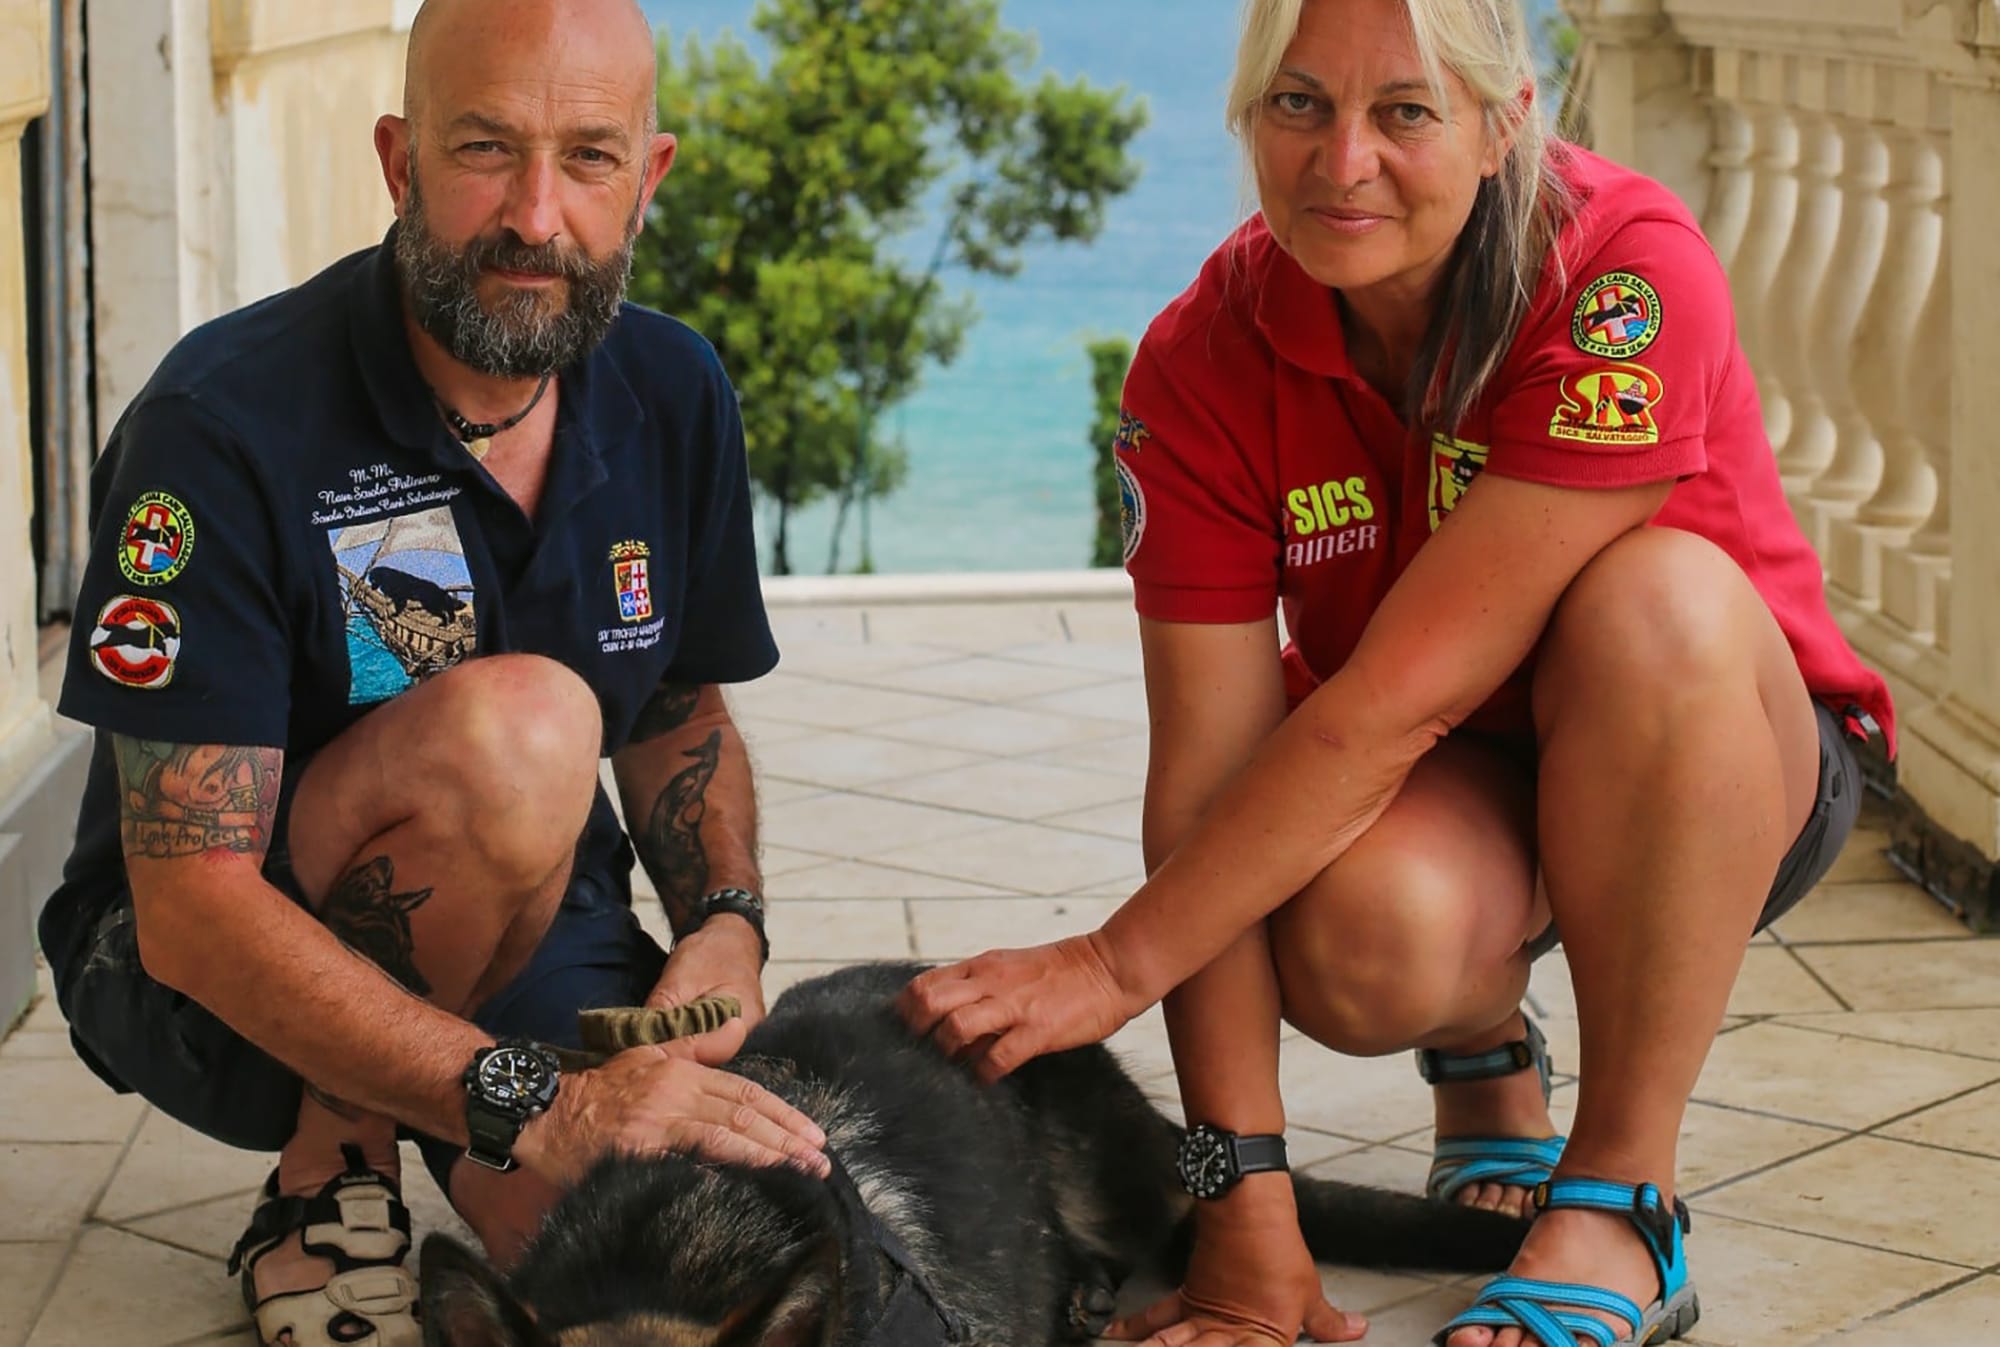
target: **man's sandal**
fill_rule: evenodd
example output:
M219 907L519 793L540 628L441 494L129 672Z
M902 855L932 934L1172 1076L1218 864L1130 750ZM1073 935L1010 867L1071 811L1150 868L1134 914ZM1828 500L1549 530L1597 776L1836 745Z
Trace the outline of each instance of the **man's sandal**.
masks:
M1426 1186L1427 1195L1449 1202L1469 1186L1485 1184L1531 1188L1548 1180L1561 1157L1566 1138L1561 1135L1545 1138L1471 1136L1438 1138ZM1532 1019L1523 1014L1525 1037L1477 1054L1449 1054L1433 1049L1419 1049L1416 1054L1419 1074L1432 1085L1499 1078L1533 1067L1539 1074L1545 1103L1552 1093L1551 1067L1545 1039Z
M400 1265L411 1245L410 1215L394 1182L369 1168L358 1146L341 1146L347 1169L311 1197L279 1197L273 1172L249 1226L229 1258L228 1272L240 1275L244 1303L253 1315L259 1343L272 1347L288 1338L293 1347L421 1347L422 1333L417 1318L418 1282ZM332 1261L335 1272L321 1289L257 1298L252 1273L257 1261L296 1232L302 1234L304 1253Z
M1677 1199L1669 1211L1654 1184L1630 1185L1590 1179L1555 1179L1539 1186L1534 1197L1538 1210L1589 1209L1623 1215L1637 1229L1652 1258L1661 1286L1660 1297L1643 1310L1629 1298L1605 1288L1503 1276L1488 1282L1469 1309L1450 1321L1431 1341L1440 1347L1461 1327L1519 1328L1546 1347L1639 1347L1685 1336L1699 1319L1699 1300L1687 1269L1682 1235L1692 1227L1687 1207ZM1573 1311L1587 1309L1621 1318L1630 1330L1623 1336L1603 1320Z

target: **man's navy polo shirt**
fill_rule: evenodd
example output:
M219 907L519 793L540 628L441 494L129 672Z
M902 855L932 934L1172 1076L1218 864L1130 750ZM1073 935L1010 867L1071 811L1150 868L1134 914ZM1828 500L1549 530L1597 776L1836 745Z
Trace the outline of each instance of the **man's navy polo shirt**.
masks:
M309 757L371 710L428 675L475 656L519 652L549 656L579 674L599 697L607 755L625 744L638 711L664 678L687 684L747 682L777 663L759 586L743 440L735 394L710 344L677 320L627 304L600 349L561 375L559 409L545 487L533 520L447 432L410 352L390 241L341 261L299 287L200 327L180 341L120 420L92 476L93 548L78 598L60 712L99 729L72 857L41 924L51 961L67 961L74 940L124 883L111 733L172 743L275 746L287 753L280 820ZM626 891L633 857L601 788L577 861Z

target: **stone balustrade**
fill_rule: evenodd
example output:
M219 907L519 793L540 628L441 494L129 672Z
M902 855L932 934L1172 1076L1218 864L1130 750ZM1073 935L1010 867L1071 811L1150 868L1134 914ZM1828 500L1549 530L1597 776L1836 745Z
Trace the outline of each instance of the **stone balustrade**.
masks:
M1795 515L1822 556L1832 607L1859 653L1888 675L1902 714L1898 856L1982 925L2000 920L2000 586L2000 418L1991 409L2000 380L2000 0L1565 0L1585 39L1564 116L1572 136L1663 181L1690 203L1729 274L1741 340L1756 370L1765 426Z

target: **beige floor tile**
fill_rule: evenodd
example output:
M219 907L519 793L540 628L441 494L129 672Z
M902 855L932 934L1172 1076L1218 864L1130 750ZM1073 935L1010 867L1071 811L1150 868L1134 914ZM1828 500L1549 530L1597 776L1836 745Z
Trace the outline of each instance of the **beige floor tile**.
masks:
M156 1214L118 1222L120 1227L158 1242L218 1260L225 1260L247 1227L258 1201L258 1195L252 1191L214 1198Z
M1773 927L1779 937L1791 943L1889 940L1919 938L1973 938L1969 929L1917 886L1905 882L1862 882L1819 886Z
M224 1275L222 1264L114 1229L97 1227L84 1235L64 1270L45 1313L28 1338L28 1347L162 1347L248 1323L235 1280Z
M66 1239L60 1242L28 1243L0 1243L0 1347L21 1347L63 1260L69 1244Z
M1053 826L1123 839L1135 843L1141 842L1143 837L1143 797L1134 797L1095 808L1049 816L1040 820Z
M1798 954L1856 1011L1892 1011L1950 1008L2000 1008L2000 940L1980 939L1874 945L1816 946L1799 949Z
M825 862L784 874L781 882L769 885L773 901L815 898L886 899L923 898L996 897L1012 896L1004 889L858 861Z
M121 1152L120 1144L108 1143L0 1143L0 1242L66 1240L82 1225L90 1205L110 1177Z
M1880 1129L1881 1135L2000 1158L2000 1084L1976 1091Z
M1097 670L1031 663L1013 659L974 657L866 675L860 681L897 690L985 702L1010 702L1104 682L1116 677Z
M2000 1278L1985 1275L1905 1308L1819 1339L1812 1347L1965 1347L1993 1342L2000 1333Z
M1431 1163L1427 1154L1408 1149L1383 1145L1350 1149L1333 1159L1314 1165L1311 1172L1318 1177L1415 1194L1423 1192Z
M1840 1009L1839 1003L1784 947L1768 944L1756 944L1747 949L1726 1008L1730 1015L1763 1015L1833 1010Z
M117 1221L226 1194L239 1193L259 1187L276 1163L276 1155L231 1148L199 1134L155 1110L143 1122L132 1145L94 1213L100 1220Z
M17 1028L17 1032L48 1032L67 1033L67 1024L62 1015L59 1004L48 981L47 970L43 969L40 973L36 1000L28 1014Z
M1128 841L1028 824L1003 824L967 834L881 852L869 858L881 863L1036 894L1066 894L1124 879L1140 867L1139 846Z
M1942 1264L1726 1218L1697 1203L1688 1249L1689 1267L1701 1297L1703 1313L1692 1334L1699 1341L1721 1347L1788 1347L1857 1321L1963 1275L1962 1271Z
M1872 1039L1952 1053L2000 1060L2000 1009L1983 1009L1817 1014L1784 1017L1781 1022L1803 1028L1839 1033L1856 1038Z
M1438 1288L1433 1281L1411 1274L1327 1265L1320 1267L1321 1286L1329 1301L1337 1308L1356 1314L1372 1315L1426 1296ZM1380 1339L1372 1330L1365 1340L1372 1347Z
M1843 1134L1837 1130L1755 1115L1692 1101L1684 1116L1678 1143L1678 1184L1682 1192L1698 1192L1710 1186L1837 1140ZM1565 1118L1563 1126L1569 1126L1574 1118Z
M1466 1286L1442 1286L1427 1281L1418 1283L1425 1289L1409 1299L1368 1312L1369 1328L1363 1342L1366 1347L1430 1347L1433 1336L1447 1322L1471 1303L1476 1290Z
M1822 880L1823 885L1856 882L1894 881L1906 878L1887 860L1888 834L1875 830L1857 829L1849 836L1840 856Z
M767 808L823 794L827 788L809 783L797 782L774 776L759 776L756 786L756 797L760 808Z
M814 605L807 607L774 607L768 610L768 620L782 655L796 647L824 645L861 645L868 637L861 606Z
M1142 790L1149 759L1149 738L1146 734L1126 735L1072 744L1030 755L1032 760L1086 768L1104 772L1134 781Z
M911 901L918 956L933 961L957 960L995 949L1024 947L1058 940L1096 928L1110 913L1115 905L1101 899L1021 898L998 900Z
M1007 756L1026 755L1123 735L1130 728L1120 722L1020 709L1012 706L986 705L874 727L873 733L883 737L979 753Z
M772 1005L783 992L800 983L835 971L848 965L844 962L796 961L774 960L766 968L762 983L767 1006Z
M1010 647L995 653L1005 658L1135 676L1143 674L1143 660L1137 641L1042 642Z
M37 1059L0 1061L0 1141L122 1141L130 1134L145 1106L136 1096L117 1094L72 1056L66 1059Z
M66 1032L33 1031L24 1028L17 1030L0 1043L0 1062L19 1060L68 1060L74 1057L74 1049Z
M872 794L1022 821L1058 816L1129 799L1136 788L1130 781L1103 773L1004 758L871 787Z
M759 865L761 873L767 879L791 874L826 864L826 855L782 846L761 845L759 849ZM815 800L830 800L838 797L829 795L811 797ZM799 801L802 806L809 802Z
M822 857L872 860L897 850L974 833L992 826L991 820L961 811L936 808L876 797L838 793L774 807L764 811L760 830L767 846L779 846L814 853Z
M1355 1058L1337 1054L1309 1040L1301 1038L1283 1041L1280 1051L1280 1081L1287 1117L1302 1126L1372 1141L1387 1141L1428 1127L1433 1120L1430 1091L1418 1075L1410 1054L1402 1053L1376 1058Z
M855 788L981 761L981 755L938 746L844 733L817 733L779 743L752 755L760 780L781 779L827 788L840 789Z
M832 730L853 730L876 724L947 713L969 703L936 696L802 676L773 675L738 692L747 723L758 724L768 719Z
M1969 1156L1875 1137L1858 1137L1707 1194L1697 1206L1739 1218L1970 1267L1986 1267L2000 1261L2000 1226L1992 1217L2000 1207L2000 1160ZM1892 1305L1911 1292L1884 1302Z
M1817 1034L1766 1022L1720 1036L1712 1048L1695 1091L1696 1099L1846 1129L1863 1128L2000 1078L1996 1064L1915 1049Z
M950 652L936 647L846 638L847 632L843 626L839 639L800 636L781 639L779 672L798 675L851 678L944 663L956 658Z
M1110 682L1041 695L1018 703L1025 708L1091 717L1143 727L1148 724L1148 708L1143 684L1137 679L1122 679Z
M1036 603L1011 604L985 603L977 604L936 604L880 605L868 609L868 631L871 640L938 646L965 653L988 652L1027 643L1058 641L1066 638L1056 610L1049 605Z
M819 961L845 961L908 958L910 951L907 916L902 903L861 900L795 900L771 904L767 916L767 930L773 949Z
M762 762L765 750L771 747L810 737L819 732L814 727L777 720L766 719L753 722L738 721L738 728L746 743L754 769Z
M1074 642L1106 644L1122 647L1136 645L1139 639L1139 619L1129 595L1122 595L1114 599L1072 602L1059 605L1063 623Z

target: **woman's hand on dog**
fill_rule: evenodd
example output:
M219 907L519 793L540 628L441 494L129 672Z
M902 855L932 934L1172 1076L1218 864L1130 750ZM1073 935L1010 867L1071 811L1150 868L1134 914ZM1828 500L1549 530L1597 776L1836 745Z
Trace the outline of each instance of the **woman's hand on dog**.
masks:
M898 1000L898 1010L917 1033L929 1035L947 1054L968 1064L982 1081L995 1082L1039 1055L1102 1041L1147 1007L1148 1002L1124 989L1100 943L1100 933L1093 933L1031 948L989 952L957 964L930 970L913 979Z
M818 1178L829 1174L824 1132L802 1113L751 1080L716 1068L741 1045L744 1031L738 1019L721 1030L660 1045L628 1049L595 1068L564 1077L553 1105L524 1128L514 1150L522 1164L558 1186L569 1186L604 1154L694 1151L706 1159L755 1165L791 1164Z
M1249 1176L1228 1197L1197 1207L1194 1244L1181 1288L1139 1313L1114 1322L1103 1332L1107 1339L1144 1340L1144 1347L1289 1347L1301 1335L1318 1342L1348 1342L1364 1336L1368 1326L1364 1317L1339 1310L1326 1298L1315 1263L1301 1233L1288 1175Z

